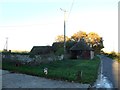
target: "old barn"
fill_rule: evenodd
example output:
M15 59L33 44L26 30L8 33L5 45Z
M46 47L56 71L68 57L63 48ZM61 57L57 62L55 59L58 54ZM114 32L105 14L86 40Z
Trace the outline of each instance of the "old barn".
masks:
M33 46L33 47L30 52L31 54L38 55L51 54L49 53L53 52L53 50L52 46Z
M74 46L70 48L71 58L74 59L93 59L94 57L94 52L93 48L88 45L85 41L84 39L80 39Z

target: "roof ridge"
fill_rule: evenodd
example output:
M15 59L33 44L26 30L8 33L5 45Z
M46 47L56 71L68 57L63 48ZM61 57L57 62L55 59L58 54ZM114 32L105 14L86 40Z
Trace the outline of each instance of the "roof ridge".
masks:
M75 45L70 48L70 50L92 50L94 49L90 47L85 41L81 40L80 41L75 44Z

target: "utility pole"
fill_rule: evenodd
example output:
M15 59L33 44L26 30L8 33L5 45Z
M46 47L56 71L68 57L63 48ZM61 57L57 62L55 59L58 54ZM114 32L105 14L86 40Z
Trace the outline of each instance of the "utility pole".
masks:
M66 57L66 10L60 8L60 10L64 12L64 60Z
M8 52L8 37L6 37L6 49Z
M8 37L6 37L6 42L4 47L4 51L8 51Z

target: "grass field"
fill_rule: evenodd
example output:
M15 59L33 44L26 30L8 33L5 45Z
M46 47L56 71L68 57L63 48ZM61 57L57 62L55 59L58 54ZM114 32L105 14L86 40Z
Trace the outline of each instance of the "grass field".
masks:
M42 64L37 66L33 66L25 65L16 66L12 63L8 62L3 62L2 65L2 69L11 71L15 72L28 74L37 76L49 78L53 79L62 80L72 81L82 83L89 83L89 84L94 82L96 80L98 72L98 68L99 68L100 61L98 57L94 58L96 59L90 60L70 60L56 61L46 64ZM46 76L43 71L43 70L46 66L48 69L48 73ZM81 74L80 72L82 72L82 76Z

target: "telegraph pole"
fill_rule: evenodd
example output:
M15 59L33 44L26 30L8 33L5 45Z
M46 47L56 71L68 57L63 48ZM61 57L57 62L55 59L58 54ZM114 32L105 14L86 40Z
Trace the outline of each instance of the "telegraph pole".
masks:
M4 51L8 51L8 37L6 37L6 42L4 47Z
M6 37L6 40L5 45L3 50L6 51L8 51L8 37Z
M8 52L8 37L6 37L6 49Z
M64 12L64 60L66 57L66 10L60 8L60 10Z

